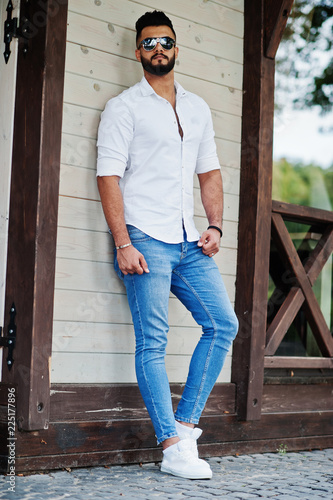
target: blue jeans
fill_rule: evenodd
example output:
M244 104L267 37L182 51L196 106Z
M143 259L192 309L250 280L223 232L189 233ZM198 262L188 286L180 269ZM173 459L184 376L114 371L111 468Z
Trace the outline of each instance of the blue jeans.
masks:
M186 242L175 244L165 243L152 238L133 226L127 226L132 243L145 257L150 273L125 275L120 271L115 257L115 269L124 281L135 330L136 340L135 365L139 388L153 424L158 443L176 436L175 420L197 424L209 395L220 373L228 351L237 333L238 322L230 302L219 271L213 259L205 256L195 242ZM202 335L194 351L190 364L186 384L175 414L173 412L169 383L165 367L165 358L167 339L169 294L170 290L188 309L197 323L202 326Z

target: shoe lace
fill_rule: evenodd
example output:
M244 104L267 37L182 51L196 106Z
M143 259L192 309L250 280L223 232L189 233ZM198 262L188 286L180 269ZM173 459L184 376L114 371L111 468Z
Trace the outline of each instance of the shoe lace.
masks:
M196 450L196 446L192 447L194 446L196 442L191 439L188 439L186 440L181 441L181 450L179 450L180 455L181 454L182 458L189 462L195 462L199 459L198 458L192 451Z

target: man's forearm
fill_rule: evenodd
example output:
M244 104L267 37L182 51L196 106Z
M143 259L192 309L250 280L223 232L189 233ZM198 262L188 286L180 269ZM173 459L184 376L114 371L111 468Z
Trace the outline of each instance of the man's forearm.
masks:
M199 174L199 178L201 193L201 197L204 208L208 219L209 225L214 225L222 228L223 206L223 191L222 178L221 174L219 170L213 170L215 171L208 172L204 174Z
M123 197L119 185L119 177L115 176L105 176L101 177L97 177L97 181L103 209L107 223L112 233L116 246L123 245L131 242L130 240L126 226L124 215Z

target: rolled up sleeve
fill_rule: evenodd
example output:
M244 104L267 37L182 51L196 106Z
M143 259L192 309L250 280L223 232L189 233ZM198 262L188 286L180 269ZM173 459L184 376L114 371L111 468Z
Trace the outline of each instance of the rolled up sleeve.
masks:
M110 176L114 175L123 177L127 164L130 144L133 138L133 129L134 127L133 118L129 108L121 99L117 98L109 100L101 115L101 119L98 131L97 148L98 152L97 159L97 176Z
M198 153L195 172L198 174L205 173L214 170L220 169L219 159L218 159L215 141L215 131L214 133L212 118L211 113L207 105L205 107L206 124L202 138L199 148Z

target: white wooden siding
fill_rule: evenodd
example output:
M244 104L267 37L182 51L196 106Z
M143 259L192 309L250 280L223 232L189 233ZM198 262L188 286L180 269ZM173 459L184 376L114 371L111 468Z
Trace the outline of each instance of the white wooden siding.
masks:
M135 41L134 23L147 10L162 9L173 19L180 51L176 66L176 79L187 89L202 96L211 107L224 184L224 234L221 251L215 258L233 302L235 293L239 188L243 45L243 0L206 0L166 1L69 0L68 33L67 39L62 148L59 207L52 368L51 382L94 383L131 383L136 381L134 369L134 332L124 287L113 271L113 242L107 231L96 184L96 138L100 115L107 101L142 78L141 66L134 57ZM175 297L170 294L170 327L166 360L168 374L170 382L185 382L190 358L201 332L189 313ZM200 232L208 226L200 198L199 184L195 179L195 222ZM230 381L231 355L229 355L219 381Z

